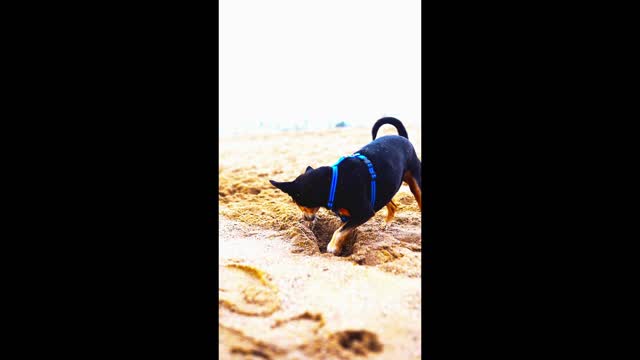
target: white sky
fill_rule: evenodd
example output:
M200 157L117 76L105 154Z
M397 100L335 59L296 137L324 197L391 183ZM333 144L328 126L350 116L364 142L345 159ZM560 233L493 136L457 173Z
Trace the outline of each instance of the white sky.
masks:
M220 131L256 127L261 120L265 123L292 124L307 121L312 124L334 124L340 121L369 126L381 116L395 116L405 123L420 123L420 0L220 0Z

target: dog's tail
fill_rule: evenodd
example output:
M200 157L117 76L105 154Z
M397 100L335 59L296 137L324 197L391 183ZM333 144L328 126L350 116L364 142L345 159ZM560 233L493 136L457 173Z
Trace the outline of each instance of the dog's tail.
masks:
M385 117L380 119L373 125L372 132L372 140L376 139L378 129L385 124L389 124L395 126L398 131L399 135L408 139L408 135L406 130L402 123L398 119L391 117Z

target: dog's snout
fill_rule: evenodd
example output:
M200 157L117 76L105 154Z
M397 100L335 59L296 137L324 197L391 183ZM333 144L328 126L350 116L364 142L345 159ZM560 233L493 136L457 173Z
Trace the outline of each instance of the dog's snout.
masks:
M303 216L304 220L311 221L315 220L315 213L317 212L318 208L310 208L298 205L298 206L303 213Z

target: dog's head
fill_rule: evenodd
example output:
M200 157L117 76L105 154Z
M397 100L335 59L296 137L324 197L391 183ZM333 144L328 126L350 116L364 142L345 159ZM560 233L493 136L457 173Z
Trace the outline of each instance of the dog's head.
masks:
M314 178L313 174L314 169L308 166L304 173L291 182L278 182L270 179L270 183L290 196L295 204L299 207L303 214L305 220L310 221L314 220L316 212L319 210L320 206L318 202L318 188L316 187L314 192Z

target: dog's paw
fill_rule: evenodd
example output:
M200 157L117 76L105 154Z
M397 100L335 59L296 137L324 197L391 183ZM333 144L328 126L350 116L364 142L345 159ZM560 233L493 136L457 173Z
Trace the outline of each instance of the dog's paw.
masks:
M327 253L334 254L332 255L336 255L339 253L339 249L336 247L335 243L331 242L327 245Z

